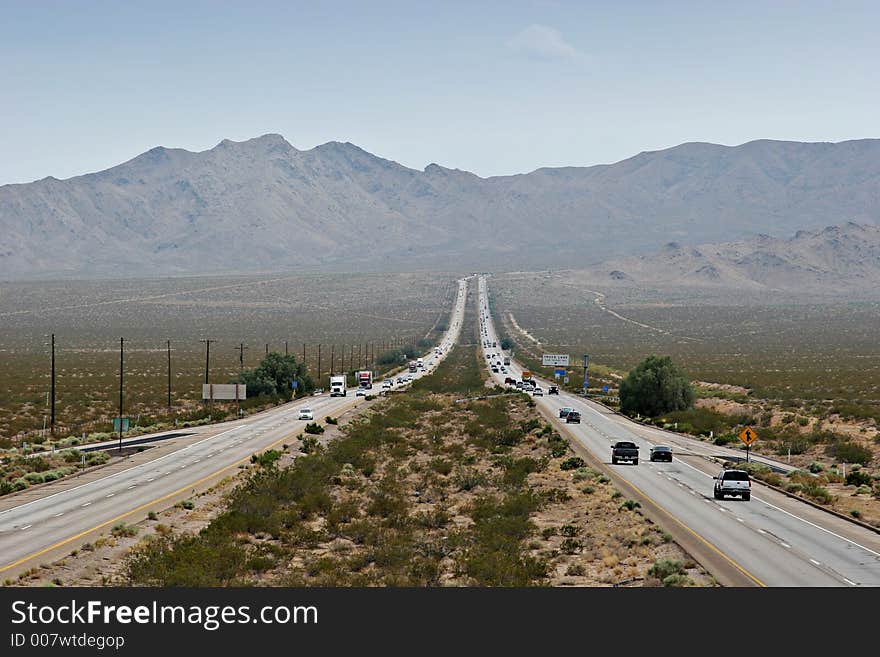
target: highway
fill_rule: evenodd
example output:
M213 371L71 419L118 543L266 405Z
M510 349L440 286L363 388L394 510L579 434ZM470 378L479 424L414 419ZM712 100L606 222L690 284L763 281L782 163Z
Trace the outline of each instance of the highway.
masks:
M79 547L85 538L120 521L136 522L142 520L148 510L166 508L217 481L236 472L239 465L248 462L253 454L290 442L303 431L306 422L297 419L300 408L311 408L318 423L328 416L337 416L345 411L366 404L365 400L350 389L346 397L313 396L300 399L248 418L220 425L199 428L212 435L192 440L185 446L159 457L79 485L61 480L43 495L0 511L0 575L8 579L33 564L48 561ZM461 279L448 327L439 345L442 354L431 353L425 357L426 369L411 376L418 378L433 371L457 341L461 328L467 294L467 279ZM373 394L379 394L380 388L375 384Z
M606 469L628 484L630 490L650 501L653 512L673 535L688 538L692 554L724 584L743 586L880 586L880 534L782 494L753 481L751 501L746 502L734 497L716 501L713 496L713 477L721 468L707 457L737 453L669 432L645 427L584 398L563 391L558 395L546 396L550 382L540 381L546 395L533 398L537 405L557 427L605 465ZM487 280L481 276L478 281L482 340L501 344L489 313ZM610 465L611 443L617 440L629 440L640 446L639 465ZM648 462L649 448L655 444L672 445L675 454L673 462ZM558 408L569 406L582 413L582 424L566 424L558 419ZM500 386L507 375L521 380L523 366L512 359L507 373L490 373ZM489 347L483 353L500 354L502 349ZM787 464L773 463L786 470Z

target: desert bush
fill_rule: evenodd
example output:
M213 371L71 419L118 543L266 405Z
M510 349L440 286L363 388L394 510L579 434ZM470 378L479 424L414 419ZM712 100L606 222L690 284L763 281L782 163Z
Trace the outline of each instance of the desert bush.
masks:
M559 466L561 470L575 470L581 468L585 466L584 460L580 457L572 457L562 462Z
M861 470L853 470L847 474L845 481L847 485L864 486L871 486L873 483L873 477L868 473Z
M324 428L315 422L311 422L306 425L304 429L305 433L315 435L319 435L324 433Z
M832 442L826 448L826 453L834 457L838 462L851 463L858 463L866 466L872 460L873 454L871 450L856 443L848 441Z
M671 576L684 574L684 565L681 561L665 558L660 558L649 569L646 574L650 577L653 577L662 581Z

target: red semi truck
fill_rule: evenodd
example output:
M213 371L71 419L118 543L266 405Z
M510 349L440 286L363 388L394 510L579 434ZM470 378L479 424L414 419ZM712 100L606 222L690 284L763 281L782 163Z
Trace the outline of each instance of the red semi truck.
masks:
M372 388L373 376L372 371L359 371L357 374L357 379L359 387L370 389Z

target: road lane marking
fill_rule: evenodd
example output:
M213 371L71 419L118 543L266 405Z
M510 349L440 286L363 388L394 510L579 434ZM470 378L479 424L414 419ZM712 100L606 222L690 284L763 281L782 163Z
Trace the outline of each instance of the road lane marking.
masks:
M845 577L842 579L847 583L855 587L856 583L852 581Z
M87 502L81 505L82 507L86 507L92 504L90 503L92 502Z
M791 546L788 544L784 542L779 543L785 548L790 549L791 549Z
M20 530L26 530L33 526L31 525L33 524L28 524L28 525L21 527Z
M129 486L128 485L127 490L129 490L136 487L137 485L138 484L133 484Z
M64 515L64 512L61 512L56 514L52 517L60 517Z
M821 565L822 564L818 561L812 558L809 558L810 562L817 566Z
M744 520L742 518L738 517L736 517L736 520L739 522L744 523Z
M110 498L114 496L115 494L116 493L111 493L107 495L106 498Z

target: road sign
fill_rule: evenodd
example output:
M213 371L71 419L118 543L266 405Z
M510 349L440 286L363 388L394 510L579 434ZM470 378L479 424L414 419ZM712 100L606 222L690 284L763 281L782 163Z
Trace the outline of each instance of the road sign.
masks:
M758 435L752 428L747 426L739 433L739 437L743 443L749 446L758 439Z
M542 366L568 366L570 363L570 358L569 354L543 354L542 359Z
M555 369L554 373L557 379L558 378L564 376L566 372L565 369Z
M609 391L609 387L607 384L603 386L603 391L604 393L608 393Z
M128 432L129 430L130 419L126 417L127 418L121 418L117 417L113 419L113 432ZM121 430L120 427L120 419L121 421Z
M565 376L563 380L564 380L564 383L568 384L569 382L569 377L567 376Z
M292 382L291 380L290 387L293 389L297 389L298 387L298 381L293 380Z

